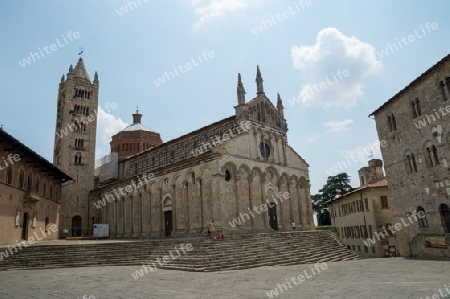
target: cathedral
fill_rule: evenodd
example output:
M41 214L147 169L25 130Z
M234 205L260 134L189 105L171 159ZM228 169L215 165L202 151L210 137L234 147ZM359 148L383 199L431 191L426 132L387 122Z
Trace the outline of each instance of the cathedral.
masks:
M133 116L133 123L112 137L111 144L111 154L106 162L94 171L95 145L99 82L97 72L91 83L83 62L80 58L75 68L70 67L67 79L63 76L59 87L56 131L62 134L61 127L67 126L65 137L55 139L54 164L73 178L73 182L62 188L61 223L61 237L72 236L91 236L95 224L108 224L110 238L171 237L201 236L205 233L208 223L214 221L216 228L221 229L227 234L237 234L291 230L293 221L299 230L314 229L313 214L311 202L308 164L287 142L288 125L284 117L282 100L278 93L276 107L265 94L260 70L257 66L256 82L257 92L253 99L246 101L244 86L238 73L237 104L233 115L166 142L162 141L160 134L141 123L142 116L137 109Z

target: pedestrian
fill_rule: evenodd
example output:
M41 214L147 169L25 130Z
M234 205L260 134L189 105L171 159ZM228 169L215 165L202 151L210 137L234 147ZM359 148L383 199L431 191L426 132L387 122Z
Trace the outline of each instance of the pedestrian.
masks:
M211 239L214 239L215 231L215 224L213 219L208 225L209 226L208 229L209 235Z
M220 240L224 240L224 233L223 229L220 229L219 232L219 238Z
M291 226L294 231L296 229L296 225L293 219L291 222Z

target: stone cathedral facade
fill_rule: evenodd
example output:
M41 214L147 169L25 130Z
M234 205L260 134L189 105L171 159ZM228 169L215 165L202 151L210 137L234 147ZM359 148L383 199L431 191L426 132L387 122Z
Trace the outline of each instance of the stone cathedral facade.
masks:
M148 147L149 142L138 140L136 136L158 136L142 132L151 130L140 123L141 115L138 111L133 116L135 122L123 131L130 132L130 143L122 132L113 138L110 151L119 152L118 179L105 182L96 181L96 187L90 193L90 215L94 215L96 223L108 224L111 238L181 236L198 236L205 232L208 223L214 220L217 227L229 234L239 234L247 232L266 232L291 229L291 221L295 221L297 229L306 230L314 228L312 207L310 197L309 166L295 150L287 144L287 122L284 118L282 100L278 94L276 107L265 94L261 74L258 67L256 81L257 95L247 103L240 73L238 79L236 114L169 141ZM128 148L131 155L124 157ZM77 175L69 170L71 176ZM99 87L95 80L94 87Z

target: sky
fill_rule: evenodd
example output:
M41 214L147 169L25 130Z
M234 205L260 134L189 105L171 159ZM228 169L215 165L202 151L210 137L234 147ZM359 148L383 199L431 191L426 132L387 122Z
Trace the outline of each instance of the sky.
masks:
M51 162L55 133L57 91L61 76L77 63L81 47L84 63L92 80L96 70L100 80L96 158L109 154L109 141L112 136L132 122L132 116L137 106L143 115L142 123L160 133L164 142L233 115L236 102L237 73L241 73L247 102L256 96L256 65L260 66L266 95L275 104L278 91L284 103L284 114L288 124L288 142L310 166L311 193L315 194L326 182L327 176L346 171L351 176L353 188L359 186L357 171L372 158L381 158L379 143L374 120L369 115L426 70L448 54L450 47L449 1L384 1L281 0L273 1L241 0L138 0L78 1L47 0L43 1L0 1L0 66L1 98L0 123L6 131Z

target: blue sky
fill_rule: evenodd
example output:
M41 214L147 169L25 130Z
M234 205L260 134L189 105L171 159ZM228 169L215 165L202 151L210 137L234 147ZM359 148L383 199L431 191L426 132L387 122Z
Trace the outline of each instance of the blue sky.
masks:
M427 69L450 52L448 1L438 0L428 3L424 1L314 1L201 0L67 1L0 1L0 39L0 76L2 87L0 121L5 130L46 158L52 161L57 91L61 76L78 60L79 47L83 47L83 60L92 79L96 70L100 79L99 105L103 108L108 101L117 103L117 110L100 111L96 158L109 154L109 138L132 121L131 115L138 105L143 117L142 122L160 133L164 142L234 114L236 99L237 74L241 72L248 102L256 93L256 65L260 66L267 96L275 103L277 91L283 99L288 127L288 143L310 164L311 192L316 193L326 181L327 171L341 161L341 168L353 177L352 186L358 186L357 170L365 165L371 150L374 158L381 157L376 145L377 137L374 120L367 116ZM162 83L155 84L165 73L191 61L191 68ZM57 43L58 38L61 45L22 67L29 55ZM352 154L364 153L364 159L347 159ZM69 32L79 34L78 38L67 39ZM209 58L200 60L203 52Z

